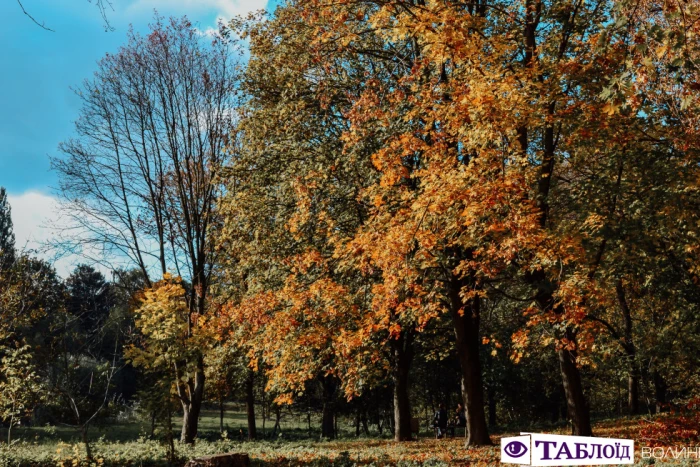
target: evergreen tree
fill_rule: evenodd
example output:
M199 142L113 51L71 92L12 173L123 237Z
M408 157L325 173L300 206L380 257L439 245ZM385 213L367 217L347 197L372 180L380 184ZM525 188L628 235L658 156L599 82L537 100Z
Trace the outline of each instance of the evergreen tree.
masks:
M11 208L8 201L6 189L4 187L0 187L0 269L5 269L14 262L15 252L15 236L13 230L13 225L11 215Z

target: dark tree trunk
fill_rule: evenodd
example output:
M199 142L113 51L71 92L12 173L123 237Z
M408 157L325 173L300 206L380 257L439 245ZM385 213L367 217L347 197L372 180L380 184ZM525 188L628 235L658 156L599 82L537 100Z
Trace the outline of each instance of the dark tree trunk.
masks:
M630 414L639 414L639 382L641 377L636 360L636 348L633 338L633 323L631 315L631 311L627 302L622 280L618 280L616 284L616 293L619 305L622 312L624 324L624 341L622 345L627 357L629 369L628 382L628 410Z
M339 436L339 432L338 419L337 412L334 417L334 427L335 437L338 438Z
M391 343L393 363L393 385L394 407L394 437L396 441L407 441L412 439L411 428L411 413L409 396L408 392L409 384L409 371L414 356L413 343L413 336L411 331L402 331L397 339L392 339Z
M166 414L166 450L167 450L166 454L168 465L173 465L176 457L172 421L172 410L171 401L167 399Z
M201 410L201 405L203 400L205 375L204 370L203 358L200 356L198 359L196 371L192 381L188 382L190 398L182 401L183 413L183 421L181 435L181 442L188 444L193 444L197 435L199 418Z
M278 430L281 432L281 427L280 423L281 417L281 408L279 405L275 405L274 411L275 413L275 424L273 428L273 437L277 434Z
M368 422L367 418L366 411L362 411L361 419L363 430L365 435L369 436L369 431Z
M656 403L655 405L656 409L656 413L661 413L665 408L667 401L667 387L665 382L662 376L658 371L653 371L653 379L655 394Z
M245 384L246 398L247 425L248 429L248 440L255 440L257 435L256 434L255 405L254 382L254 372L249 369Z
M465 281L453 276L450 280L448 294L452 319L456 338L456 347L460 362L461 371L462 395L466 412L468 439L467 437L467 445L475 446L484 445L493 445L489 435L486 420L483 384L479 354L480 338L480 298L474 297L464 304L460 294L462 287L466 285Z
M86 457L88 460L92 460L92 453L88 435L88 428L89 428L87 424L85 424L81 429L81 437L86 449Z
M311 409L309 408L307 412L307 418L308 434L310 438L312 435L311 415Z
M496 404L495 391L493 388L489 388L488 393L488 428L493 429L496 425L497 421L496 416Z
M262 407L261 405L262 419L263 439L266 439L266 430L267 410L266 393L263 389L262 394Z
M322 377L323 397L321 436L326 439L335 439L335 427L334 423L335 419L335 395L337 387L337 383L333 377L327 376Z
M593 436L590 420L590 415L589 408L584 393L579 370L575 361L575 351L565 349L561 349L557 351L560 367L569 416L572 422L572 435L581 436ZM567 330L567 339L573 342L575 339L573 333Z
M630 371L630 375L628 377L628 405L629 413L633 415L639 413L639 378L638 374L634 368Z
M224 415L225 413L223 396L220 396L219 401L219 408L220 428L220 433L224 433Z
M150 434L150 438L153 438L155 434L156 423L156 419L157 413L155 409L154 408L151 412L151 423Z
M590 420L590 410L584 392L579 369L576 364L576 338L574 332L568 328L564 332L564 337L574 346L574 350L561 349L557 350L557 354L568 413L572 426L572 434L579 436L593 436ZM560 308L554 308L553 285L545 277L543 271L537 271L529 277L530 281L537 284L538 290L536 300L543 312L549 312L559 315L565 311Z

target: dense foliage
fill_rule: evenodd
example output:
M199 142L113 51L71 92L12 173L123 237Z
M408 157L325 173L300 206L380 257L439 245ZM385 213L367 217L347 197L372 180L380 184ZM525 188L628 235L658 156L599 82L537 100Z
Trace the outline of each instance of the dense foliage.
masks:
M96 76L84 84L76 138L60 146L63 155L54 159L66 212L74 222L54 244L93 259L63 281L47 263L15 248L7 196L0 190L0 408L9 447L18 424L62 424L75 430L87 460L95 457L90 427L137 419L148 427L135 447L173 463L188 455L237 447L241 440L290 435L289 420L296 420L294 436L333 438L351 435L411 440L414 418L428 431L438 406L465 407L467 446L491 445L494 433L537 427L588 436L604 432L637 437L648 445L698 440L700 388L700 127L699 112L700 2L609 0L342 1L286 0L273 11L234 19L214 36L202 34L186 19L156 20L148 36L130 33L128 45L99 63ZM438 443L415 456L391 456L390 462L463 462L465 453L442 457ZM227 403L245 407L245 422L231 442L226 424ZM219 426L207 431L198 426L204 410L217 411ZM595 419L642 415L627 425L596 424ZM353 463L384 462L352 451ZM490 463L494 448L485 448L477 462ZM109 280L99 270L120 263ZM182 446L175 444L174 428L180 422ZM101 439L96 449L118 449Z

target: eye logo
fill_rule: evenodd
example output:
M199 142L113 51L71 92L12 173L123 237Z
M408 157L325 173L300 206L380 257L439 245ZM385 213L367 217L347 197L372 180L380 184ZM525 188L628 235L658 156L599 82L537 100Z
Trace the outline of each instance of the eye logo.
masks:
M528 447L523 443L519 441L513 441L509 443L504 447L505 453L509 456L513 458L518 458L524 455L528 451Z

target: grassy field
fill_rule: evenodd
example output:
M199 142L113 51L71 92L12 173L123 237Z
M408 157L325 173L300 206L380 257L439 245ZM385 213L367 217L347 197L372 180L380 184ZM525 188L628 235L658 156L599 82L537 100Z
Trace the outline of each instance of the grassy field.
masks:
M132 419L124 421L93 424L90 429L89 435L90 441L133 441L149 436L151 428L149 421ZM48 442L56 442L75 443L80 441L80 434L74 427L60 426L18 427L13 429L13 439L29 440L41 444ZM199 426L199 438L207 440L221 440L219 411L212 409L204 409L201 414ZM226 410L224 416L224 429L230 439L239 439L241 432L245 433L247 429L247 421L246 414L240 411ZM308 436L308 430L305 421L300 418L287 415L281 418L282 438L286 433L291 434ZM269 437L272 433L274 420L266 420L264 430L262 418L258 417L256 421L260 438L264 433ZM175 437L179 438L180 419L174 417L173 422ZM318 421L314 419L313 423L318 426ZM313 426L314 431L318 428Z
M396 443L388 439L352 437L348 425L340 440L322 441L315 438L301 439L306 431L300 420L288 418L283 421L283 435L277 438L254 442L241 441L236 438L223 439L219 432L218 414L214 411L207 411L202 418L202 436L194 446L177 445L177 453L182 462L201 455L229 452L247 452L256 466L360 466L429 466L433 467L459 465L485 466L498 464L500 452L497 447L465 448L463 439L435 440L426 433L419 440L405 443ZM115 426L95 427L91 437L95 461L87 462L84 447L78 441L77 434L66 429L44 427L18 430L22 439L11 446L0 445L0 466L55 466L59 467L118 466L165 466L165 448L160 442L147 439L145 434L146 425L133 422ZM657 425L663 425L665 419L649 420L637 418L602 421L596 423L595 430L597 436L631 438L637 440L637 445L658 444L697 446L699 440L697 430L684 434L685 438L658 440L649 439ZM232 432L245 425L244 413L227 413L225 422ZM679 459L675 465L699 465L696 459ZM496 445L501 436L515 433L503 433L492 436ZM649 461L641 462L637 447L637 465L647 465ZM566 429L553 430L567 435Z

